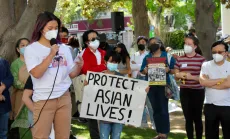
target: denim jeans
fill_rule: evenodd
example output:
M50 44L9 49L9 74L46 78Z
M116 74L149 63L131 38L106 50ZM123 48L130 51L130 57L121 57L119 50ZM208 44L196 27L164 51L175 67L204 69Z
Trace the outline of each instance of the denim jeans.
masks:
M0 139L7 139L8 126L9 112L8 113L2 114L0 114Z
M120 136L123 129L123 124L117 123L107 123L100 121L100 139L109 139L110 134L111 132L111 138L114 139L120 139Z
M150 121L151 119L152 124L154 124L153 113L152 105L151 104L149 100L148 96L146 96L146 105L144 109L144 111L142 117L142 123L147 123L147 113L150 117Z

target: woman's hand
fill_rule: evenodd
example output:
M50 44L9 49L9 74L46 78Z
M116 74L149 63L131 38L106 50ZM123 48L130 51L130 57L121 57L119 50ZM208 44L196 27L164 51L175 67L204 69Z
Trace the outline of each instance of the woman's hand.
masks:
M84 81L84 86L87 86L88 84L88 83L85 79Z
M131 61L132 64L136 64L136 62L135 61Z
M189 80L194 80L194 77L189 73L186 74L186 79Z
M148 93L150 89L149 85L145 90L146 93Z
M145 75L146 74L148 73L148 66L146 66L143 71Z
M170 72L170 68L168 67L165 68L167 74L168 73Z
M0 97L0 101L5 101L5 95L4 97L1 93Z
M59 50L59 46L56 44L55 44L51 46L51 49L50 54L52 57L56 56L56 55Z
M176 73L176 78L179 79L183 79L183 80L187 79L187 73L179 72L180 73Z
M76 63L79 68L82 68L84 64L84 59L83 61L82 57L78 57L78 58L75 63Z
M110 74L114 74L114 73L108 70L106 70L101 73Z

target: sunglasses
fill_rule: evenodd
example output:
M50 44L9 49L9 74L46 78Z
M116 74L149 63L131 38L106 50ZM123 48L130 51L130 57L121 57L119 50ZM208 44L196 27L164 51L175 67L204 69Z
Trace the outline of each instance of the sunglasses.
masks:
M227 51L212 51L212 54L221 54Z
M96 38L92 38L90 41L100 40L100 37L94 37Z

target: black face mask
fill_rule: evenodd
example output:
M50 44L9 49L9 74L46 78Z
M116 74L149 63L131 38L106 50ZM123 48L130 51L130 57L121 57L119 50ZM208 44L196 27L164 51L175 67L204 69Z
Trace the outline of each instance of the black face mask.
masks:
M158 44L151 44L148 48L150 49L148 50L152 53L155 53L160 47L160 45Z
M145 49L145 45L141 44L138 45L138 50L143 51Z

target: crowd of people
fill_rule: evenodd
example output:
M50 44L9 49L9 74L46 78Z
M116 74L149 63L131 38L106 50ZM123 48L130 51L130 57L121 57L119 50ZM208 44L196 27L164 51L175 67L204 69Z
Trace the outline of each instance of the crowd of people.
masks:
M119 42L114 48L109 46L105 41L101 41L98 32L94 30L89 30L83 33L83 39L84 47L81 49L77 38L69 35L68 29L61 27L61 21L53 14L49 12L44 12L39 14L34 28L31 40L24 38L19 39L16 43L15 50L18 57L11 65L4 59L0 57L0 139L7 139L8 134L13 139L23 138L24 139L46 139L50 138L61 139L75 138L71 134L71 117L78 117L82 102L83 88L88 84L85 80L88 71L98 72L133 78L148 81L148 58L165 58L166 83L171 85L170 77L174 77L174 80L180 81L180 100L185 120L185 128L188 139L202 139L203 133L202 113L204 105L205 127L205 135L206 139L219 139L219 126L221 123L224 139L230 139L230 63L228 51L229 51L230 37L216 42L209 48L212 53L213 60L207 61L202 55L199 45L199 41L194 30L185 36L184 41L184 56L169 55L170 48L166 48L160 38L154 37L149 39L145 36L139 36L136 43L138 51L130 56L124 44ZM170 99L166 92L166 86L158 85L151 85L145 90L147 94L142 120L142 123L147 123L146 112L147 110L152 124L156 129L157 136L152 139L167 139L170 132L170 120L168 104ZM90 135L91 139L120 139L124 124L101 121L91 119L77 118L81 122L88 123ZM51 44L50 41L53 38L57 40L56 44ZM11 93L8 89L13 86Z

